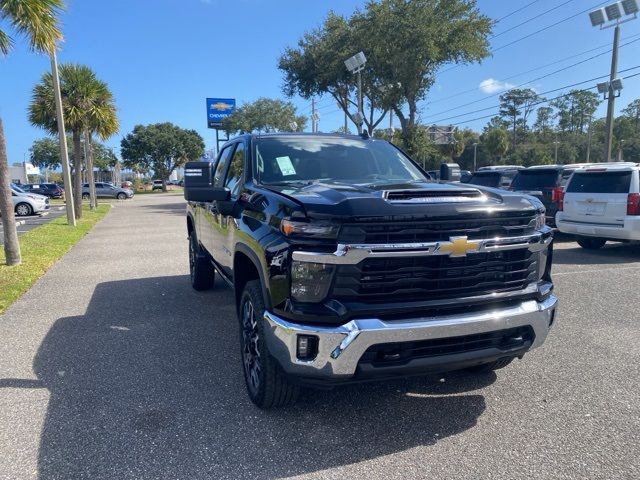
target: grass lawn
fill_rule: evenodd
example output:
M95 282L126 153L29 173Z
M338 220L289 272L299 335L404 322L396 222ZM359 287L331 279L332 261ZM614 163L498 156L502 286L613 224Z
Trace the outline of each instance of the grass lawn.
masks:
M22 256L22 264L17 266L9 267L5 265L4 249L0 245L0 314L4 312L10 304L16 300L64 254L88 232L110 210L110 205L102 204L93 213L87 206L83 208L83 218L77 222L77 228L69 227L66 223L66 216L59 217L20 236L19 238Z

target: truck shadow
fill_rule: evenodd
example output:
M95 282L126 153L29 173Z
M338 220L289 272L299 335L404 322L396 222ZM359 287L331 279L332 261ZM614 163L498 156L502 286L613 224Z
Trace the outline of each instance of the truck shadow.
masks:
M581 247L576 243L574 248L554 248L553 259L554 264L561 265L605 265L629 263L640 262L640 244L613 242L609 242L602 249L596 250L587 250Z
M210 478L279 478L315 472L399 452L417 446L434 444L440 439L472 428L486 408L484 396L475 391L495 381L495 374L474 377L457 374L448 375L443 383L439 377L422 377L388 383L351 386L329 391L306 392L294 408L264 412L254 407L246 398L239 360L238 334L231 292L219 283L214 291L201 294L191 290L187 276L171 276L101 283L95 290L85 315L58 319L41 344L33 365L39 381L21 384L16 380L7 380L8 385L49 389L50 398L39 449L39 475L41 479Z

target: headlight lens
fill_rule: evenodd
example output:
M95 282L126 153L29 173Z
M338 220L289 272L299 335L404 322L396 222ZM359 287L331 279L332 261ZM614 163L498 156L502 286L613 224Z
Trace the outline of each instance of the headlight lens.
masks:
M546 224L546 219L545 212L543 211L538 213L537 212L535 219L536 224L535 225L535 229L538 230L542 229Z
M327 238L336 238L338 231L338 226L336 225L310 222L303 222L288 220L282 220L280 228L283 233L287 236L301 236Z
M301 302L312 302L316 303L322 301L327 295L330 286L334 268L330 265L315 263L293 261L291 269L291 294L294 299Z

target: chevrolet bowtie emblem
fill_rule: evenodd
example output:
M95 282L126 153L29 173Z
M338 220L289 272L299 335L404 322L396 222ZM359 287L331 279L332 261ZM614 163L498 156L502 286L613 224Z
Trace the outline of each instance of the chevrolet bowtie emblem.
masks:
M441 242L439 245L438 252L446 254L448 253L450 257L461 257L465 256L469 253L478 252L481 242L479 241L469 241L467 236L462 236L460 237L450 237L450 242Z

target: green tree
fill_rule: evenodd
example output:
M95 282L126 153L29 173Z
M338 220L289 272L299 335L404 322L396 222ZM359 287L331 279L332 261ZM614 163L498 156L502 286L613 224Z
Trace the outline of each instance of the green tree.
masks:
M536 112L536 120L534 124L534 130L540 133L544 133L549 131L552 127L553 111L553 107L544 106L538 108Z
M295 106L290 102L285 102L281 100L265 98L260 98L253 102L245 104L235 110L233 114L226 118L223 122L223 128L230 134L258 132L297 131L303 131L307 123L307 119L304 115L297 115Z
M573 133L583 133L592 116L601 102L601 100L597 93L584 90L572 90L567 94L556 99L551 103L557 110L558 125L559 129L563 132L567 131Z
M407 149L415 152L422 148L409 146L413 140L422 142L418 119L418 103L426 98L439 68L444 64L478 62L489 55L487 37L491 30L492 21L479 12L474 2L463 0L382 0L367 2L364 10L355 12L348 20L331 13L321 29L306 35L299 43L297 49L288 49L280 60L279 66L285 76L285 94L292 95L297 93L307 99L312 95L327 93L332 95L346 114L353 120L349 107L355 105L352 96L355 79L347 71L342 62L358 51L363 51L368 59L363 73L363 89L371 107L380 111L378 118L367 116L369 133L391 108L399 120L404 144ZM335 31L329 29L327 24L335 25Z
M509 148L509 140L507 131L500 128L496 128L487 131L482 135L481 140L484 147L497 163L500 163L502 158L507 152Z
M60 165L60 148L59 141L50 137L46 137L34 141L30 149L30 161L32 164L41 168L50 169L57 169Z
M158 123L145 126L141 125L135 126L132 132L126 135L121 142L121 155L124 161L124 165L130 168L139 168L144 170L153 169L156 178L163 180L163 191L167 191L166 182L173 171L187 162L196 160L204 154L204 142L201 136L194 130L187 130L170 123Z
M53 52L57 41L63 39L60 31L57 16L63 5L62 0L0 0L0 25L6 23L18 34L26 37L31 49L40 52ZM8 163L2 118L0 118L0 214L2 218L5 257L7 265L17 265L21 263L21 254L17 234L10 185L10 176L8 172ZM6 56L12 48L14 41L7 31L0 28L0 56Z
M621 111L626 117L630 119L633 125L634 134L638 134L640 130L640 99L637 99L628 104L626 108Z
M524 89L512 89L500 95L500 115L509 121L512 131L512 145L514 148L517 144L517 131L519 126L525 133L527 128L527 121L529 116L533 109L535 103L541 99L533 89L526 88Z
M112 100L105 83L97 79L96 75L89 67L75 64L61 64L60 69L60 84L63 110L66 130L71 131L73 150L74 195L76 217L80 218L82 214L82 161L83 157L82 138L88 139L86 132L96 131L103 137L117 130L118 125ZM29 109L29 120L34 126L38 126L53 134L57 133L58 129L54 98L53 79L51 73L45 73L40 82L34 86L32 100ZM88 168L88 175L92 177L92 170Z

